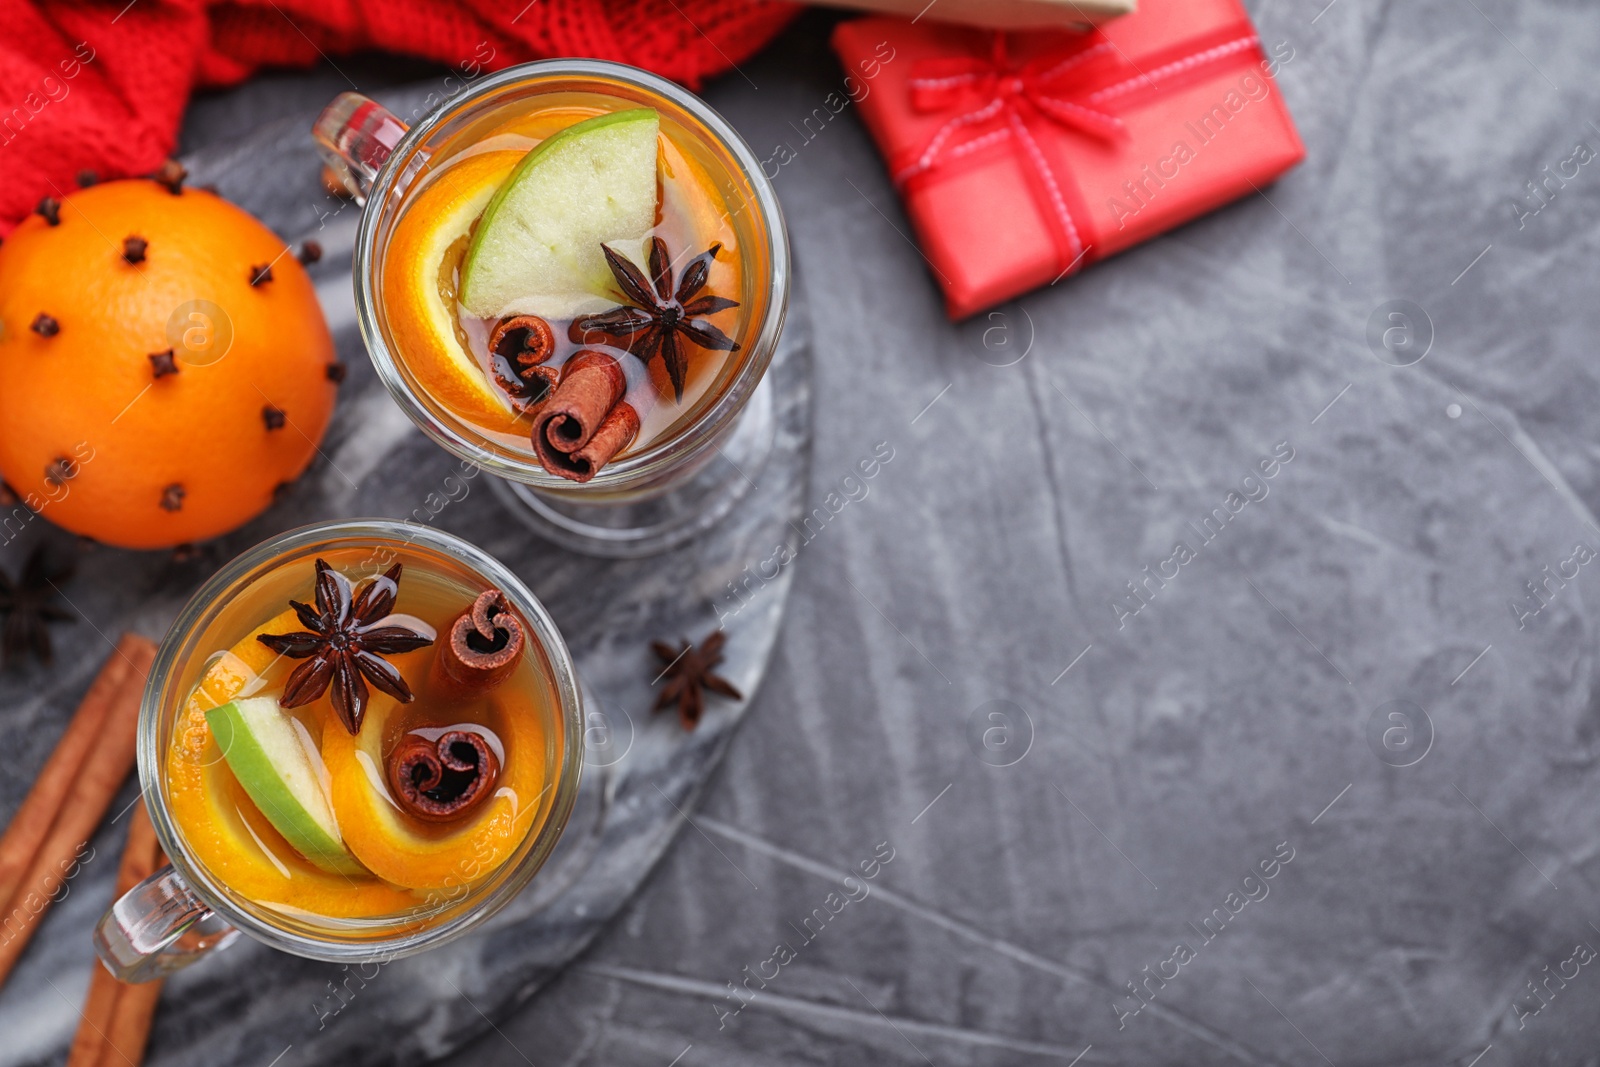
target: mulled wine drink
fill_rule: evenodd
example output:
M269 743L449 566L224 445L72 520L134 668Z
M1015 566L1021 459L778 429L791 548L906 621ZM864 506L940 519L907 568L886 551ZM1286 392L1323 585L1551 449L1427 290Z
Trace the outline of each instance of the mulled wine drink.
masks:
M191 882L221 896L231 911L314 940L362 941L414 937L477 910L500 888L515 892L547 853L570 807L577 771L570 662L541 609L508 574L486 574L492 561L447 535L406 533L405 524L390 524L398 536L313 539L258 565L226 591L186 641L162 687L159 794Z
M725 149L691 114L630 95L582 87L568 80L509 95L481 111L433 147L397 210L376 269L383 332L407 388L434 419L479 448L570 483L588 483L608 465L666 447L704 416L738 378L770 306L770 246L752 232L750 184Z

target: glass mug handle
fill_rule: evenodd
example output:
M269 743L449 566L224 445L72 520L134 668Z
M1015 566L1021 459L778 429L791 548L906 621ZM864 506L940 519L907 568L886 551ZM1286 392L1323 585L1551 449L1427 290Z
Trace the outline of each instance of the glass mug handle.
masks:
M206 953L230 944L240 932L216 916L169 864L124 894L102 917L93 935L96 952L109 971L122 982L141 982L155 980L194 963Z
M335 178L359 204L363 204L379 169L387 160L408 127L391 112L366 96L355 92L343 92L325 108L313 126L313 135L323 159Z

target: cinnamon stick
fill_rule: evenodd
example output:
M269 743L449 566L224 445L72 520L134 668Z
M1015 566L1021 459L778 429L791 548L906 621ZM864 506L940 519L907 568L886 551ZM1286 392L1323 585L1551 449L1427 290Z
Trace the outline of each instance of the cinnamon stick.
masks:
M131 657L126 656L128 637L124 637L124 644L107 661L95 678L62 736L0 840L0 903L7 911L22 879L50 828L78 771L100 732L107 713L132 668Z
M585 446L623 396L627 386L625 372L615 357L592 348L577 352L563 367L561 381L547 402L532 434L534 446L542 462L549 468L550 463L547 457L556 453L569 454Z
M537 409L560 381L561 372L556 368L543 365L554 355L556 348L555 332L544 319L530 315L519 315L504 318L493 328L488 341L493 377L502 390L515 401L522 401L530 409Z
M617 403L585 445L570 454L553 451L547 462L545 456L540 456L546 470L580 483L590 481L600 469L633 441L639 432L640 419L632 405L624 401Z
M525 646L523 627L500 591L491 589L480 594L471 606L454 621L434 660L434 688L454 696L469 696L484 692L500 684L516 666Z
M136 1067L141 1063L153 1022L163 983L159 980L132 985L123 985L116 1002L116 1009L110 1029L107 1034L106 1048L94 1067ZM78 1067L69 1063L68 1067Z
M41 835L14 822L7 834L19 854L30 841L34 846L13 885L0 921L0 984L4 983L44 914L82 863L92 859L92 852L85 856L89 840L134 765L137 721L144 684L156 651L154 644L133 634L122 637L112 661L125 661L121 670L110 664L106 670L116 671L108 689L95 684L74 717L89 715L95 724L91 746L74 767L52 756L35 788L43 798L33 806L36 819L48 824L48 831ZM73 726L68 728L75 748L78 743Z
M555 353L556 343L554 332L546 320L534 315L515 315L500 320L493 329L488 340L490 352L520 367L529 367L546 362Z
M121 984L96 961L81 1016L80 1024L69 1050L66 1067L97 1067L107 1046L107 1032L115 1015ZM123 891L119 879L118 894Z
M499 770L498 758L483 736L470 730L451 730L432 740L416 734L408 735L389 758L390 783L400 808L416 818L430 822L445 822L459 818L493 793Z
M118 982L106 969L95 964L80 1024L68 1054L67 1067L123 1067L138 1064L142 1059L162 983L158 981L133 985ZM164 861L157 837L145 806L140 802L133 813L117 879L116 894L118 898L155 872Z
M530 407L535 407L543 400L548 398L559 384L561 377L560 369L541 364L523 369L519 378L528 396L521 398L531 401Z

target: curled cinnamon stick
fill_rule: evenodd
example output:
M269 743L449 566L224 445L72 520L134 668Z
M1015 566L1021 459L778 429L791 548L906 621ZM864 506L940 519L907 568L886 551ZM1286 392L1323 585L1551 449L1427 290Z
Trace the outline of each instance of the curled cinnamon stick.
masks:
M526 368L521 374L521 379L533 393L547 396L560 384L561 372L559 368L542 365Z
M390 757L390 780L400 806L414 817L431 822L447 821L465 814L493 792L499 773L498 759L486 739L475 731L450 730L432 740L419 734L408 735Z
M524 650L525 639L522 625L500 591L491 589L479 595L469 609L461 614L452 625L434 660L435 685L445 693L458 696L468 696L486 691L500 684L514 669Z
M132 634L125 635L82 704L58 749L71 745L65 757L52 756L0 845L9 872L0 891L6 893L0 919L0 985L4 982L50 905L62 897L65 885L93 855L87 843L134 765L138 714L145 680L157 649L150 641ZM90 744L80 750L78 719L89 722ZM38 825L49 827L41 835Z
M584 446L571 453L552 451L549 457L540 456L546 470L579 483L590 481L598 471L636 438L640 427L640 419L632 405L624 401L616 405Z
M542 461L547 452L572 453L586 445L612 409L622 398L626 390L626 375L616 358L599 350L588 349L576 353L563 368L561 381L534 428L533 441Z
M553 330L544 319L531 315L515 315L500 320L490 334L488 342L491 367L495 381L513 400L527 402L531 408L547 398L560 380L560 370L544 365L556 351L556 338Z
M67 1067L107 1067L112 1064L137 1064L141 1062L162 985L160 980L131 986L118 981L102 966L94 966L81 1022L68 1054ZM144 805L140 802L133 811L116 883L116 894L118 898L155 872L164 861L157 837Z
M491 332L488 343L491 352L520 366L531 366L544 363L555 353L555 336L551 327L544 319L531 315L515 315L500 320Z

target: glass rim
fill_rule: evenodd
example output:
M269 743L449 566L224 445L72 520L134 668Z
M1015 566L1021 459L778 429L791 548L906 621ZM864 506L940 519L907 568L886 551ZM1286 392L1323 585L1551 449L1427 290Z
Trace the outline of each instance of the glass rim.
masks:
M239 930L270 947L304 957L336 962L398 959L452 940L491 917L520 893L543 866L562 834L577 799L583 765L583 699L572 656L547 609L510 569L482 549L453 534L406 520L375 517L313 523L283 532L244 551L206 580L187 602L162 639L143 691L137 730L137 760L141 792L168 862L207 907ZM182 652L187 652L199 622L240 579L288 552L326 541L420 545L459 560L503 592L528 622L532 635L548 658L559 699L563 748L551 809L514 872L486 895L455 916L439 924L386 937L342 939L332 930L325 936L313 936L278 926L233 904L228 887L192 855L171 814L162 791L161 726L169 704L167 690Z
M440 102L401 137L371 183L361 214L353 254L354 292L358 327L377 374L400 407L423 432L450 453L496 475L543 490L587 495L657 484L667 474L694 461L713 446L743 410L773 358L787 312L792 276L787 230L776 191L754 152L725 119L695 94L662 77L630 65L605 60L564 58L521 63L487 76L473 86ZM770 246L772 267L767 308L734 379L692 424L668 440L606 464L588 482L579 484L548 472L534 459L508 460L460 432L420 401L406 379L377 322L378 297L373 288L373 247L384 205L412 151L457 110L532 77L568 76L623 83L662 96L697 119L730 154L752 188L761 225Z

